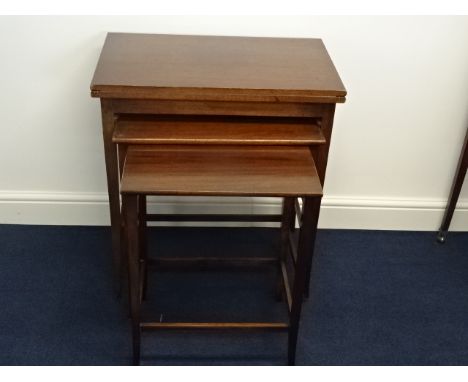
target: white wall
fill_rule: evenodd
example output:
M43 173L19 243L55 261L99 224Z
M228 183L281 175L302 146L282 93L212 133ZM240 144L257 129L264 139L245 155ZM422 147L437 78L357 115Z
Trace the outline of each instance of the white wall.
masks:
M318 37L323 39L348 91L347 102L337 107L320 227L435 230L440 222L468 122L468 17L136 17L132 16L104 17L5 17L0 17L0 109L1 113L0 164L0 223L49 224L107 224L106 185L98 100L90 98L89 85L107 31L186 34L203 34L293 37ZM197 203L177 203L171 197L152 207L179 212L202 208L253 211L272 211L278 208L276 200L205 199ZM462 192L461 209L455 214L454 229L468 229L468 185Z

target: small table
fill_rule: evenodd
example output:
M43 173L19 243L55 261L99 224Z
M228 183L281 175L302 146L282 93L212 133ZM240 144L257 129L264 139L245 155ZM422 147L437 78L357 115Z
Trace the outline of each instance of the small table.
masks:
M322 190L312 155L307 145L294 146L262 145L220 145L212 144L180 145L174 144L158 145L132 144L127 147L121 180L121 191L129 269L129 291L132 323L133 365L140 365L141 339L142 331L151 330L251 330L288 331L288 365L294 365L301 312L308 271L308 265L313 257ZM300 198L304 201L299 226L299 236L297 241L291 236L290 223L283 221L280 230L282 234L287 234L292 243L298 243L288 262L287 250L279 252L273 257L261 259L276 264L280 283L284 286L284 296L287 303L288 320L277 321L199 322L176 321L168 322L141 319L141 303L145 298L147 286L147 268L151 262L141 245L145 240L145 222L147 217L139 208L146 195L231 196L273 196L294 199ZM231 259L245 264L260 257L250 258L242 256ZM169 257L159 256L159 260L179 260ZM215 261L228 260L225 256L217 256ZM293 270L294 277L290 279L288 269ZM212 262L212 258L205 258L201 261ZM195 258L183 256L184 260ZM159 130L159 125L154 129Z
M220 116L284 117L313 119L321 129L326 144L311 147L319 178L323 187L336 103L345 102L346 91L321 39L297 38L276 38L164 35L117 33L108 33L91 84L91 96L100 98L112 237L112 248L116 279L121 280L121 234L122 220L119 193L119 168L117 148L112 140L117 119L121 116L164 115L184 115L188 118L213 115ZM287 203L287 208L294 209L294 203ZM219 123L219 129L223 132L223 122Z

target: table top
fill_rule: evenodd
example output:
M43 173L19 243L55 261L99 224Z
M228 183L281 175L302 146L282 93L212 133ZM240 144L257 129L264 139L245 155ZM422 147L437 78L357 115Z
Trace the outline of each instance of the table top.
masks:
M316 102L336 103L345 101L346 91L321 39L209 36L108 33L95 72L91 85L92 97L112 98L173 99L192 100Z
M195 145L131 145L128 149L123 171L121 187L121 193L136 193L150 195L186 195L209 196L322 196L322 188L309 147L301 146L221 146L209 145L205 146Z

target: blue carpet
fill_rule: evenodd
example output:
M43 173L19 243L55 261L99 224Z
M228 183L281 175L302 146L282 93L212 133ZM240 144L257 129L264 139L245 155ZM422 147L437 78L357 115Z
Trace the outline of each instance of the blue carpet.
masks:
M468 233L450 233L444 245L436 243L434 233L379 231L320 230L318 234L310 298L304 305L297 354L298 365L468 365ZM130 324L125 303L116 299L113 293L110 254L110 231L108 227L68 227L0 225L0 365L129 365L131 358ZM170 320L280 320L285 318L285 306L274 299L275 268L266 268L241 271L151 272L148 299L144 307L144 315ZM287 335L275 333L166 332L144 334L142 340L142 365L279 365L286 363ZM223 228L172 229L161 228L150 231L150 250L168 255L185 255L270 255L275 249L277 234L273 229Z

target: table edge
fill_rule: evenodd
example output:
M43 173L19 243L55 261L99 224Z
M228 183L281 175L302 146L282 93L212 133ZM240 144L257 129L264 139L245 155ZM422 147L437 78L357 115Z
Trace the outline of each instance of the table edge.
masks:
M134 99L171 100L200 101L249 101L272 102L303 102L336 103L345 103L347 92L335 90L331 91L309 90L293 90L279 89L275 90L267 89L241 89L219 88L181 88L126 86L96 85L92 84L90 88L92 98L100 98Z

